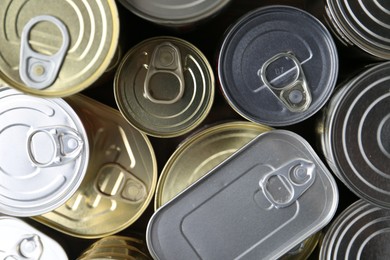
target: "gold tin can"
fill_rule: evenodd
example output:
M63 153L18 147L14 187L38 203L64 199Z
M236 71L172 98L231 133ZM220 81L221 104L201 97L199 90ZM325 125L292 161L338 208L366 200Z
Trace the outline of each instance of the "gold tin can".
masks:
M90 159L87 172L80 186L73 196L63 205L48 213L33 218L50 227L72 236L84 238L96 238L106 236L121 231L138 219L148 206L154 194L157 178L157 164L153 148L147 137L127 123L118 111L82 95L73 95L65 99L77 113L89 133L88 137L90 145Z
M183 141L167 161L160 175L156 190L155 202L154 207L157 209L170 200L186 188L195 182L209 171L261 133L271 130L271 127L244 121L235 121L233 122L221 123L198 132Z
M118 68L114 81L114 90L116 102L122 114L134 127L147 134L158 137L172 137L181 135L190 131L201 123L210 110L214 99L214 75L208 61L201 51L187 41L173 37L154 37L141 42L131 49L122 60Z
M3 29L0 33L0 40L2 48L0 59L0 78L9 85L23 92L35 95L50 97L63 97L79 92L92 84L106 71L115 53L118 44L119 32L119 21L117 8L114 0L99 1L87 0L64 1L24 0L19 1L3 0L0 5L0 25Z

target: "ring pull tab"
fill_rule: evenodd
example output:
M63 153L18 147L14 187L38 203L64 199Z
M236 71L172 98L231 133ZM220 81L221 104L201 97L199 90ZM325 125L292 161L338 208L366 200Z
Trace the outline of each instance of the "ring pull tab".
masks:
M43 245L39 236L37 235L29 235L29 236L21 240L19 244L19 254L25 258L32 259L40 259L41 256L43 252Z
M259 72L261 79L268 88L284 105L288 109L292 112L301 112L307 110L311 103L312 99L308 84L299 60L290 52L280 53L274 56L270 59L264 63ZM284 86L278 87L271 84L268 80L266 74L268 67L273 63L283 58L293 61L295 67L297 71L295 79L290 83Z
M259 185L268 201L277 208L281 208L286 207L294 203L315 181L315 164L310 161L299 159L286 164L266 175L260 180Z
M70 43L70 37L66 26L58 19L52 16L46 15L38 16L33 18L24 26L21 37L19 72L22 81L29 87L37 89L43 89L49 87L56 79L62 64ZM31 47L29 43L29 38L30 32L33 26L42 21L50 22L56 25L62 33L62 45L58 51L51 56L35 52Z
M181 63L181 57L180 52L178 48L169 42L165 42L157 46L156 46L153 52L146 76L144 84L144 96L152 102L158 104L172 104L176 102L183 96L184 92L184 80L183 71ZM176 95L172 98L166 98L156 97L157 93L156 88L159 88L158 92L162 94L168 90L164 89L161 89L162 82L167 82L173 84L178 84L178 90ZM152 81L153 77L155 77L156 81ZM173 82L172 77L173 76L175 80ZM158 84L157 86L154 84ZM156 93L152 92L156 91Z
M74 160L81 154L84 145L84 141L78 132L71 128L63 126L58 127L50 127L35 129L29 135L27 142L28 150L28 154L32 163L38 167L46 167L62 165Z

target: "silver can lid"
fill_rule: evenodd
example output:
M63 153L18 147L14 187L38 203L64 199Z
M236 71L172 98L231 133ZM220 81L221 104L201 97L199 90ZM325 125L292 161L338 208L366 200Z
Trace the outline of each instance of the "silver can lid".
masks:
M328 30L314 17L310 14L297 8L285 6L269 6L257 9L245 15L228 31L220 50L218 64L218 73L223 93L228 102L239 114L253 122L275 126L283 126L298 123L313 115L323 106L330 96L336 83L338 72L338 57L336 47Z
M88 162L89 152L87 135L81 121L71 107L63 99L49 99L30 96L8 88L0 88L0 95L0 213L16 216L30 216L39 215L50 211L60 206L70 198L79 186L85 174Z

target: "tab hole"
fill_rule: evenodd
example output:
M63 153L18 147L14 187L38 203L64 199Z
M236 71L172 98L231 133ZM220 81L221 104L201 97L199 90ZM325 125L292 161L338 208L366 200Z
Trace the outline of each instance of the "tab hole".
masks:
M271 86L275 88L282 89L298 80L298 69L295 63L291 58L285 56L281 56L270 62L265 69L265 76L267 80L271 85Z
M149 82L149 93L153 99L160 101L168 101L175 100L180 94L180 89L181 83L178 77L171 73L165 72L158 72L153 74Z
M62 45L64 39L63 39L61 31L58 26L51 22L47 21L41 21L36 24L32 27L28 36L29 42L30 47L36 52L50 56L51 56L58 52Z

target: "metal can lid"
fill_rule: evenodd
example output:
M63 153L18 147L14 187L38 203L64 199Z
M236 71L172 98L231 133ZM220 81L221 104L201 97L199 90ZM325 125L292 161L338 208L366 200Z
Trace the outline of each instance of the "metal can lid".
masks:
M390 188L388 183L390 164L390 95L389 91L390 77L390 61L369 68L344 85L335 95L329 105L328 118L325 124L325 140L324 145L326 156L338 177L355 193L360 197L380 206L390 208Z
M8 88L1 88L0 93L0 181L0 212L8 215L21 216L33 216L48 212L60 206L70 198L79 186L85 174L88 165L89 149L87 136L81 121L71 107L63 99L49 99L30 96Z
M142 18L158 24L161 24L174 27L194 23L212 16L228 4L232 0L209 0L205 1L183 0L165 1L167 0L151 0L147 1L141 0L119 0L119 2L131 11Z
M33 1L5 1L0 11L0 25L4 30L0 37L2 44L2 54L0 58L0 78L10 86L26 93L49 97L61 97L71 95L88 87L102 75L108 67L117 47L119 34L119 21L115 0L101 1L48 1L35 0Z
M333 0L327 0L327 13L335 24L332 26L337 26L337 27L346 39L366 52L379 58L388 60L390 57L390 32L389 28L390 14L390 7L386 1L377 1Z
M193 129L200 124L210 110L214 97L214 79L213 72L205 56L194 46L188 42L178 38L170 37L155 37L143 41L131 49L124 57L117 71L114 82L114 90L116 102L122 114L134 127L147 134L159 137L171 137L181 135Z
M320 259L389 259L390 252L388 244L390 233L390 210L373 205L362 200L358 200L352 204L339 215L332 223L325 235L320 250Z
M338 57L336 47L330 34L323 24L310 14L297 8L285 6L269 6L257 9L243 16L228 32L221 47L218 64L218 74L224 96L230 104L239 114L252 121L274 126L283 126L297 123L311 116L323 106L330 96L336 83L338 72Z
M155 198L155 209L160 207L178 194L190 185L196 181L225 159L247 143L258 135L271 129L271 128L250 122L240 121L234 121L215 125L207 128L193 135L184 141L175 151L168 160L161 173L157 186Z

